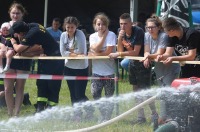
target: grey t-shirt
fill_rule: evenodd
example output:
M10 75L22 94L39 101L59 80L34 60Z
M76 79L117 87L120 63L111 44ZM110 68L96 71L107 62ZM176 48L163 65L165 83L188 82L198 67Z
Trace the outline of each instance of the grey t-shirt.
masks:
M152 54L156 53L158 49L163 48L161 49L166 49L166 48L168 41L168 37L164 32L160 32L157 40L154 40L151 35L147 32L146 34L145 32L145 39L144 41L145 45L149 45L150 47L150 53Z
M156 74L157 79L163 77L163 82L167 85L171 85L171 83L175 78L173 77L177 77L173 75L180 73L178 72L180 72L180 65L178 64L173 63L170 65L165 65L161 62L156 62L155 64L155 68L154 70ZM145 34L144 44L147 45L151 46L150 47L150 53L153 54L157 52L157 50L163 48L161 49L166 49L167 46L169 42L167 34L163 32L160 32L158 38L155 40L154 41L152 37L147 31ZM172 55L175 55L175 51L174 54Z

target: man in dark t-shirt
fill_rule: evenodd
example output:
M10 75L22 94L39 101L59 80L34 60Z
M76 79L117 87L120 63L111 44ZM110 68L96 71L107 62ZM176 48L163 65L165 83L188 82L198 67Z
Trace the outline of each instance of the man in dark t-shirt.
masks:
M16 44L15 40L11 39L12 44L15 51L19 53L25 50L29 47L34 45L37 44L41 45L44 50L44 54L47 56L61 56L59 48L59 46L55 40L53 38L46 30L43 26L37 23L31 23L27 24L23 21L19 21L14 23L9 32L16 33L21 40L20 44ZM60 87L61 87L61 80L56 80L38 79L37 82L38 93L37 102L37 112L39 112L45 109L45 108L54 106L58 103ZM39 60L38 63L38 74L58 75L62 75L63 73L64 61L62 60Z
M170 38L170 42L167 48L165 53L163 55L159 55L157 58L158 61L163 60L163 63L166 64L172 63L174 61L199 61L200 59L200 32L192 28L186 28L182 27L178 21L174 18L170 17L163 21L163 27L165 31L169 36ZM196 72L199 71L200 71L200 65L192 64L188 64L184 66L183 65L181 73L182 71L181 77L186 78L194 76L199 77L200 77L200 72ZM172 56L172 54L174 50L175 50L178 56Z
M120 29L118 34L118 38L117 49L118 52L109 54L109 57L114 58L118 57L119 56L143 56L144 54L144 33L143 29L137 26L132 26L132 24L130 16L128 13L125 13L120 16ZM130 82L133 86L134 91L137 91L145 88L149 88L150 86L150 69L144 67L142 62L141 62L134 60L130 60L129 65L129 80Z
M118 52L109 54L109 57L114 58L118 57L119 56L143 56L144 54L144 33L143 29L137 26L133 26L133 24L131 20L130 14L126 13L125 13L120 16L120 21L119 19L120 25L120 29L118 34L118 38L117 49ZM143 64L143 62L139 62L138 60L130 60L129 65L129 81L133 86L133 91L137 91L142 90L146 88L150 88L150 79L151 69L149 68L145 68ZM146 122L146 118L144 113L144 109L142 108L138 110L138 116L137 123L142 123ZM142 97L137 96L136 98L135 96L136 104L138 104L144 101L143 100ZM150 106L150 108L152 112L152 114L156 113L156 110L155 105L153 102Z

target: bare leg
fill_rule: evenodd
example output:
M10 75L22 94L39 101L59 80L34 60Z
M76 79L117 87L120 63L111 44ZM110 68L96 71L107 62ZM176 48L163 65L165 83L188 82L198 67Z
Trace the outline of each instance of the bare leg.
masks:
M0 98L4 97L5 95L5 91L0 91Z
M152 113L152 115L156 113L157 113L156 110L155 102L153 102L149 104L150 109Z
M0 73L4 72L3 71L3 67L2 60L4 55L2 54L5 52L0 51Z
M13 55L13 50L8 50L6 54L6 60L7 58L6 63L6 65L3 71L5 72L9 70L10 69L10 65Z
M5 78L4 80L5 94L5 98L7 106L8 111L8 115L11 116L13 115L14 104L13 91L15 79L9 79ZM9 72L11 73L15 73L13 72L15 71L10 69Z
M15 88L16 92L15 103L15 108L14 115L17 116L18 116L18 115L20 111L23 100L25 82L26 82L26 79L17 79L16 81ZM28 73L25 71L17 70L17 73Z
M144 108L143 107L139 109L138 111L138 115L137 119L138 117L137 121L138 123L142 123L146 122L145 113L144 112ZM137 96L136 98L135 96L135 101L136 105L137 105L143 102L143 97L141 96ZM134 92L138 92L140 90L138 86L137 85L133 85L133 90Z

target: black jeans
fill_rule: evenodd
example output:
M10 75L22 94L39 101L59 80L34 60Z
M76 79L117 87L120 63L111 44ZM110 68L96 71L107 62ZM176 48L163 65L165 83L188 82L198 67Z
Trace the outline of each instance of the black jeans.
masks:
M75 103L87 101L88 99L86 95L85 96L85 92L88 80L67 80L67 83L69 88L71 99L72 106ZM66 67L65 66L64 74L67 76L88 76L88 68L84 69L73 69Z

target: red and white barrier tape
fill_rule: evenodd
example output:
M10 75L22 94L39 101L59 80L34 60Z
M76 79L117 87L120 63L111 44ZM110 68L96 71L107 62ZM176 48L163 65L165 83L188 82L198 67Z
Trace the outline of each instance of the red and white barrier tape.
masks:
M4 74L0 74L0 78L6 78L21 79L41 79L56 80L89 80L93 79L98 80L102 79L100 80L116 79L116 78L100 77L96 77L80 76L69 76L57 75L53 75L37 74L20 74L10 73L6 73Z

